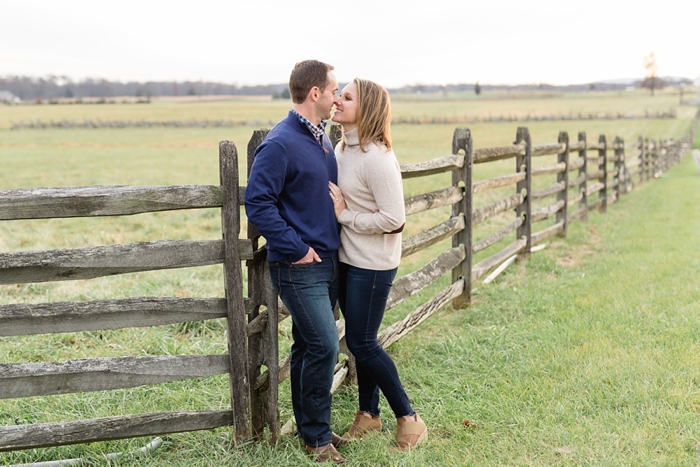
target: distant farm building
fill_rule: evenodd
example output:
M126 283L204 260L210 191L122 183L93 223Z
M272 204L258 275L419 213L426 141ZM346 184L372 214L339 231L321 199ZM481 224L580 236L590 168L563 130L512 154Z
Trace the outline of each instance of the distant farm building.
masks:
M19 103L20 99L11 92L9 91L4 90L0 90L0 103L13 104Z

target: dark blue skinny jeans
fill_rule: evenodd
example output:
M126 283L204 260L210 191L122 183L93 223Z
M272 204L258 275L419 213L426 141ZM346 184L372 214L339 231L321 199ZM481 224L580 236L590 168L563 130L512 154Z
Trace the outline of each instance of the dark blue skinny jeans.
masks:
M402 417L414 414L404 389L399 378L397 369L392 359L378 343L377 334L384 315L387 300L397 269L378 271L359 268L340 262L340 273L339 304L345 319L346 342L350 351L356 360L359 400L359 409L375 416L380 416L379 401L379 389L383 393L396 417Z
M289 263L270 263L271 280L282 301L290 313L293 323L292 331L293 343L291 350L290 373L292 404L298 432L305 444L314 447L330 444L332 435L330 419L332 397L331 390L338 353L338 335L333 312L338 293L338 256L331 258L323 258L321 263L313 263L306 265L293 265Z

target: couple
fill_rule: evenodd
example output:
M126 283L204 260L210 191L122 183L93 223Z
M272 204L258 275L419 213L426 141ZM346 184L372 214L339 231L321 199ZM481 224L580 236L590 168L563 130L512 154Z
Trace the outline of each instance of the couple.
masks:
M403 192L399 165L391 148L389 95L385 89L371 81L355 79L338 94L338 84L330 65L314 60L296 63L290 77L289 86L293 104L288 116L274 127L257 150L245 194L245 205L248 218L265 238L272 283L291 315L293 340L290 369L292 404L298 432L308 451L317 461L346 462L335 448L372 431L380 431L379 390L384 394L397 418L397 450L408 450L427 438L427 427L410 405L393 361L377 342L377 334L401 256L401 233L405 220ZM345 318L347 346L356 358L359 398L359 409L348 432L342 438L332 432L330 422L331 388L338 351L338 336L333 313L336 300ZM343 139L334 150L325 132L326 119L330 118L335 105L333 120L343 126Z

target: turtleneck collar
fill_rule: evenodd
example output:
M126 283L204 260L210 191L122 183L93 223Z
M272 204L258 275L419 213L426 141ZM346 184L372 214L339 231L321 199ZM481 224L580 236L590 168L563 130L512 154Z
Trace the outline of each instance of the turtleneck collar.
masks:
M358 146L359 144L359 137L358 130L359 129L356 128L344 133L345 140L345 144L349 146Z

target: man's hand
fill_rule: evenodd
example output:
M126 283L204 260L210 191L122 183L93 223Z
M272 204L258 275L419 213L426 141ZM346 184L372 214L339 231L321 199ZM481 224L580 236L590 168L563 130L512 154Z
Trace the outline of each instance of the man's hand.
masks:
M320 258L312 247L309 247L309 249L307 253L304 257L297 261L292 263L293 265L309 264L314 262L318 262L318 263L322 262L321 258Z

